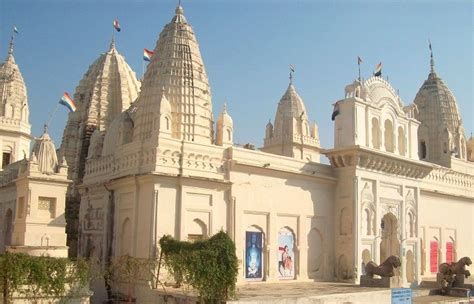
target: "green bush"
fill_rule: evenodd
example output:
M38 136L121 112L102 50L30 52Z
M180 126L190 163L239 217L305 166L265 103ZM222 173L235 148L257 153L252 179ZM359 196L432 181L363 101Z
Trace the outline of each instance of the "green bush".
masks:
M83 260L79 260L75 262L66 258L40 257L31 256L20 253L6 253L0 255L0 285L3 290L3 302L7 303L11 302L13 295L16 294L31 299L32 302L44 296L58 299L63 297L72 296L74 292L78 291L84 287L89 281L90 277L89 266L87 262Z
M167 235L163 236L159 241L161 248L163 261L166 268L174 275L177 280L190 285L197 291L202 301L206 303L219 303L234 295L238 271L238 264L236 254L235 244L225 232L221 231L207 240L199 241L193 243L174 240L171 236Z

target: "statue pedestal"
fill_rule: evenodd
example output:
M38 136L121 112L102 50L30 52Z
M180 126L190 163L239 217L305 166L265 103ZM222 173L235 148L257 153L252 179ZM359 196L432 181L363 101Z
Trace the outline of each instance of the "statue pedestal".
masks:
M438 294L455 297L469 297L471 289L473 289L473 284L465 284L465 279L464 275L459 275L453 274L449 275L445 275L441 273L437 273L437 285L442 288L436 290L435 292ZM451 288L447 287L443 288L443 279L453 283Z
M360 278L360 286L363 287L367 287L388 288L400 288L401 284L400 277L397 276L391 277L371 278L363 274Z

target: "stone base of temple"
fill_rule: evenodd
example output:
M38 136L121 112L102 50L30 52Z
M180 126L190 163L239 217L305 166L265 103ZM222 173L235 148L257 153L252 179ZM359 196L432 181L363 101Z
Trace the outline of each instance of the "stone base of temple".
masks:
M366 287L387 288L397 288L401 287L400 277L391 277L371 278L367 276L363 275L360 278L360 286L362 287Z

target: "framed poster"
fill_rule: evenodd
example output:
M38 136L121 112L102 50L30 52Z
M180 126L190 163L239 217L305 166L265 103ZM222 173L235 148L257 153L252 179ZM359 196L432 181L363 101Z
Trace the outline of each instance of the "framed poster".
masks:
M252 281L259 281L263 280L263 256L262 252L263 244L263 236L262 232L258 232L246 231L246 235L245 260L245 279Z
M295 275L295 266L294 243L294 236L292 232L287 229L281 229L278 235L278 250L277 254L278 268L278 278L283 279L294 279Z

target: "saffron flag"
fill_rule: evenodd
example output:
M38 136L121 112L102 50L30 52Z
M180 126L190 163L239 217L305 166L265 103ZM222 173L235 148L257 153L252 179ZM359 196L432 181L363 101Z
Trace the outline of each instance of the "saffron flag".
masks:
M363 61L361 57L360 56L356 57L358 58L358 65L360 65Z
M154 52L149 50L145 48L144 49L143 58L144 60L150 62L151 60L152 55L153 57Z
M337 101L334 105L333 111L331 119L333 121L335 120L336 116L340 114L339 105Z
M69 109L70 112L75 112L77 108L75 103L74 101L66 91L63 96L59 102L61 104L65 106Z
M120 32L121 30L121 28L118 20L116 18L113 22L113 27L118 31L116 32Z
M382 64L381 62L377 64L375 68L374 75L375 76L381 76L382 74Z

